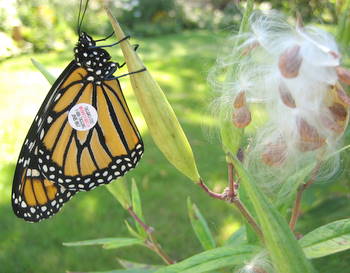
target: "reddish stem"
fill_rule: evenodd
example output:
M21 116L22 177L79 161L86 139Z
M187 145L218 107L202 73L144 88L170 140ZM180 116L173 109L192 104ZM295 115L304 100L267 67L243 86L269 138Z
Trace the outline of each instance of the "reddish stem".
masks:
M208 187L203 181L201 178L198 184L204 191L208 193L208 195L216 199L223 200L227 201L234 204L238 209L247 221L252 227L263 242L263 234L260 228L255 220L251 215L244 205L236 195L231 197L225 192L221 194L211 191ZM233 188L235 188L235 184L231 181L229 181L230 185L232 182Z
M175 262L168 256L157 242L156 239L153 234L154 230L154 229L146 224L139 218L135 212L134 212L132 207L128 207L127 210L134 220L139 223L146 232L149 240L146 241L146 246L150 249L157 253L163 260L166 264L174 264Z
M319 161L313 170L310 178L307 182L299 186L298 191L297 189L296 199L295 199L291 217L289 225L291 230L294 231L297 222L301 212L301 206L302 196L305 190L310 186L311 186L316 179L320 168L323 162Z

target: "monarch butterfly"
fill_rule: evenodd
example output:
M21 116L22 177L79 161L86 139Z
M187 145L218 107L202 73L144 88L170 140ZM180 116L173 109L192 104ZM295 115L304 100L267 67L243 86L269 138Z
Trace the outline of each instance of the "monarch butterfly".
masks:
M74 51L75 57L54 83L38 112L29 130L19 156L14 176L12 191L12 205L15 215L28 221L36 222L49 217L58 212L64 203L68 201L77 191L89 191L100 185L107 184L136 166L144 151L142 139L129 110L122 92L118 78L134 73L144 71L145 69L114 77L113 73L125 64L120 65L111 61L111 57L107 51L102 48L107 46L97 46L96 42L108 39L95 40L84 32L80 32L81 25L87 6L87 1L81 20L78 24L79 39ZM122 42L127 37L112 45Z

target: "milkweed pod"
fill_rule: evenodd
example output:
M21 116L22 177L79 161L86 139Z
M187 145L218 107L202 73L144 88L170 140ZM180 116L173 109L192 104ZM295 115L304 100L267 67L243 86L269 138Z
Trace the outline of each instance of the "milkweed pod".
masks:
M350 85L350 71L347 69L339 66L339 67L336 68L337 75L340 81L345 84Z
M346 93L342 87L338 82L335 86L335 90L337 94L338 98L342 103L348 105L346 106L350 106L350 98Z
M132 206L131 201L130 194L127 186L127 182L123 177L117 179L119 180L115 183L111 183L107 185L106 186L108 190L116 199L121 205L124 209L127 209Z
M339 84L337 84L330 89L325 99L325 103L328 111L328 114L326 110L321 118L324 125L329 129L339 134L343 133L348 123L349 117L349 105L343 101L347 101L347 96L345 92Z
M151 136L158 147L169 161L172 164L181 172L192 180L198 182L200 179L191 147L183 130L173 110L161 88L147 70L140 73L130 75L130 80L136 97L148 127ZM129 72L137 71L144 68L144 65L137 54L127 39L120 44ZM116 36L119 41L126 37L118 23L110 12L106 7L107 14L112 24Z
M298 76L300 67L302 63L302 57L300 54L300 48L299 44L294 46L287 49L280 55L279 60L278 66L281 73L285 78L294 78Z

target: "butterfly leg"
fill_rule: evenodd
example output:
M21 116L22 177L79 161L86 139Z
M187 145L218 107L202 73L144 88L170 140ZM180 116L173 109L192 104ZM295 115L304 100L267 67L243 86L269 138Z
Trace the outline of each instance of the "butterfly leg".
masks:
M125 40L129 39L130 37L130 35L128 35L126 36L120 40L112 44L108 45L97 46L93 46L89 47L89 49L98 48L112 47L120 43Z
M142 69L135 71L124 74L114 77L108 78L108 80L118 79L129 75L139 73L147 70L145 69L147 68L142 68Z
M114 30L112 33L105 38L97 40L95 40L95 42L106 41L107 40L114 35Z

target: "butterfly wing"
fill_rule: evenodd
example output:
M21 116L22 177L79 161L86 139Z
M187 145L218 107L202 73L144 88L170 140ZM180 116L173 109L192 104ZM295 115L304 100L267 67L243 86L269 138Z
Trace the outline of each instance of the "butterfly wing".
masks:
M114 179L123 175L129 170L135 167L143 153L143 144L139 133L124 98L118 79L96 82L86 69L77 66L71 73L67 79L61 83L48 110L39 133L38 160L40 169L44 176L51 180L55 181L66 188L74 190L90 190L102 184L109 183ZM80 125L84 126L84 118L89 119L94 124L91 128L75 129L74 120L80 119ZM86 109L78 110L72 113L73 108L88 105Z
M67 77L76 66L71 62L54 84L46 97L31 126L21 150L17 163L13 181L12 192L12 204L13 210L17 216L31 222L36 222L49 217L58 212L64 203L68 201L76 192L69 190L58 184L56 184L43 176L38 167L38 140L37 136L46 114L47 107L56 95L59 86Z
M35 163L35 158L28 156L30 157L24 157L22 161L19 162L16 169L12 192L12 204L13 210L17 216L31 222L37 222L43 219L50 217L59 211L65 202L67 202L76 192L67 189L60 185L54 183L43 176L38 169L37 165Z

